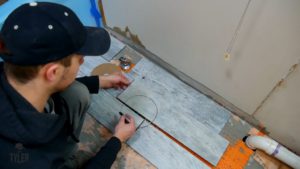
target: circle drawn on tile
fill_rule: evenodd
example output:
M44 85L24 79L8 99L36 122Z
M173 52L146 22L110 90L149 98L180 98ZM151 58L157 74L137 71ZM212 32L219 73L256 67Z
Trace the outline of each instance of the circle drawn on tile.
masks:
M143 95L133 95L125 100L124 103L132 108L137 112L145 117L144 122L142 122L141 126L137 126L135 127L140 127L136 129L141 129L150 126L155 121L158 115L158 107L156 103L155 104L155 100L147 96ZM128 109L125 105L122 105L121 110L121 112L126 113L125 107Z

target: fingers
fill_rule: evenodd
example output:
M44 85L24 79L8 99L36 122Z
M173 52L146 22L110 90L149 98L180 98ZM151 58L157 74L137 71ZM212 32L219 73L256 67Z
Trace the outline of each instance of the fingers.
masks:
M130 83L128 79L126 78L124 74L120 73L113 73L113 74L105 76L99 76L99 81L101 89L102 88L108 89L106 88L114 88L118 89L119 88L126 89Z
M126 119L130 121L130 122L134 122L134 119L132 115L126 114L125 115Z
M135 126L135 122L132 116L125 114L126 115L122 115L119 121L119 122L115 128L114 136L118 138L123 142L129 138L134 134L136 129ZM128 123L126 123L126 120L128 120Z
M125 117L126 116L122 115L119 120L120 123L125 123Z
M128 114L124 114L126 115L122 115L120 119L120 120L123 124L125 121L125 124L135 124L135 122L133 116L132 116Z
M114 87L117 88L119 88L126 89L130 83L128 79L126 78L124 74L120 73L115 75L114 74L116 82Z
M122 73L118 76L120 77L120 82L124 83L122 84L129 85L130 83L130 82L127 77L123 74Z
M121 117L123 121L124 123L125 121L125 124L130 126L130 128L135 129L135 121L133 116L128 114L126 114ZM126 122L127 120L127 124Z

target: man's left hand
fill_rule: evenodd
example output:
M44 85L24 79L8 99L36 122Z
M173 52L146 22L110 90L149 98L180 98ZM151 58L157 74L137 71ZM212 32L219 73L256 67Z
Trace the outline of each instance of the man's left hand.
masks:
M113 73L115 74L99 76L100 86L100 88L106 89L111 88L116 88L116 89L120 88L125 89L130 83L128 79L123 75L125 74L119 73Z

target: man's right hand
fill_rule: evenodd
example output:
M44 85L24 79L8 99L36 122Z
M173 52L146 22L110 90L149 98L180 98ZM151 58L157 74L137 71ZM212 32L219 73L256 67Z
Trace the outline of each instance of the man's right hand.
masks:
M114 136L120 139L121 142L123 142L130 138L135 132L136 129L135 124L134 118L132 116L125 114L127 115L122 115L116 127L115 128ZM125 117L128 122L129 123L125 122Z

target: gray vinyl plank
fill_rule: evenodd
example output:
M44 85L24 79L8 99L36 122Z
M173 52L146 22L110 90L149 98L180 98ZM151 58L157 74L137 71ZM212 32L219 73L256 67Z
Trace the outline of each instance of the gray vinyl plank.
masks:
M150 125L150 126L143 128L139 129L136 133L127 143L131 147L159 169L209 169L209 167L173 141L167 137L157 129Z
M113 56L114 58L116 54L117 55L120 51L124 49L125 46L126 45L114 37L113 36L109 36L111 37L111 44L110 48L106 54L105 54L101 56L108 61L112 60Z
M115 127L118 122L120 118L120 116L119 112L121 111L121 112L129 114L133 116L135 120L135 125L137 126L142 123L144 119L143 119L135 113L121 103L115 98L105 91L101 90L98 94L94 94L92 95L91 104L87 112L91 115L98 121L106 127L111 131L113 132Z
M229 112L202 94L193 89L174 77L170 74L152 63L145 58L140 61L143 65L141 71L137 70L136 71L139 76L137 76L132 84L121 94L117 97L120 99L150 120L154 118L153 111L153 104L149 104L149 99L141 99L141 96L146 96L154 100L156 105L158 108L158 115L154 122L154 123L177 139L198 154L214 165L216 165L224 152L229 142L218 134L229 118ZM136 69L139 66L138 63Z

